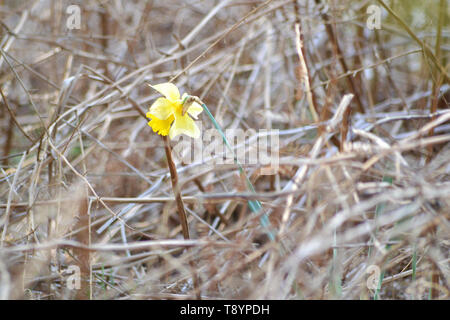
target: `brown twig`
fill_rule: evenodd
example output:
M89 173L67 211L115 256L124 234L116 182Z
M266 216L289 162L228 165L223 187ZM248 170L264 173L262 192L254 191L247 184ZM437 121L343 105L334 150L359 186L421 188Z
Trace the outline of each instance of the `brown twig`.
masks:
M303 47L303 43L301 39L302 37L300 30L300 24L296 23L295 25L296 39L296 43L297 53L299 58L300 64L300 73L301 78L306 90L307 99L310 111L314 121L317 122L319 121L318 113L315 104L313 94L311 89L310 80L309 74L305 58Z
M12 120L23 134L30 142L34 143L35 141L28 135L24 129L17 120L16 117L11 109L5 96L1 87L0 88L0 94L9 113Z
M321 15L325 25L326 31L333 45L333 49L340 63L343 70L344 74L347 74L349 70L342 51L334 31L331 24L331 20L328 14L324 12ZM364 113L365 111L358 92L357 93L356 86L354 80L351 75L346 76L346 80L351 93L353 93L356 101L359 112ZM320 4L321 0L316 0L316 4Z
M170 142L167 136L162 136L164 143L166 156L171 177L172 187L177 205L180 222L184 239L189 240L190 238L187 217L182 197L181 196L181 191L179 187L178 180L178 176L175 164L172 157ZM201 294L199 290L199 278L193 261L189 259L189 264L193 275L194 289L197 299L201 299Z
M162 136L164 143L166 156L170 173L173 191L177 205L180 222L182 229L183 237L186 239L190 239L189 230L186 213L178 184L178 176L174 162L172 156L170 142L167 136Z
M89 300L90 296L91 296L89 284L90 268L90 252L82 248L75 248L74 251L76 259L79 264L81 276L81 280L80 282L81 286L77 293L76 299L83 300ZM90 236L89 232L90 230L89 226L90 222L88 208L88 204L87 189L85 192L85 196L79 199L80 204L78 222L78 227L82 229L80 231L77 235L78 242L86 246L90 246Z

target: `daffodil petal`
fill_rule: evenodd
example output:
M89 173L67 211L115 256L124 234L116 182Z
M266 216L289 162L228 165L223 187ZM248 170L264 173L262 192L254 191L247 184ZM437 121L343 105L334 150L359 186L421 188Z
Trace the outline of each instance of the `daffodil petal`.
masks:
M159 92L163 95L168 99L172 101L179 100L180 98L180 94L178 89L174 84L170 83L161 83L163 84L158 84L151 87Z
M161 120L166 120L173 112L172 104L171 103L168 99L164 98L158 98L151 106L149 110L149 113Z
M195 102L193 102L187 111L194 119L197 119L197 117L203 110L199 103Z
M171 125L174 120L174 116L172 115L168 118L164 120L158 119L155 115L148 113L147 112L147 117L152 119L148 123L148 124L152 129L155 132L163 136L167 136L168 135L171 128Z
M175 120L171 128L170 129L169 135L170 139L172 139L178 135L183 134L185 134L193 138L198 138L200 135L200 131L198 127L196 125L193 119L191 119L187 113L184 116L180 114L175 113Z

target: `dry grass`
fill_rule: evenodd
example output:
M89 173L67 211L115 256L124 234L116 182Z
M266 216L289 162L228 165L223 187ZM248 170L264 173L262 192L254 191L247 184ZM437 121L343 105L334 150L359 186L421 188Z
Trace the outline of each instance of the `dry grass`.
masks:
M449 85L450 20L446 0L428 1L424 11L422 1L384 1L395 16L383 9L382 30L368 30L366 7L381 1L255 1L143 1L0 1L1 31L0 84L1 93L0 252L0 299L219 299L449 299L450 132ZM186 166L178 161L177 169L192 239L184 241L174 198L162 140L147 125L145 111L158 95L145 84L172 81L185 92L201 97L224 128L280 129L280 166L273 175L261 175L260 166L247 166L246 171L255 186L256 194L246 192L235 167L212 166L212 159ZM259 199L278 236L272 242L246 204L248 199ZM65 7L78 3L82 9L81 30L67 30ZM69 267L79 266L82 278L79 291L68 287ZM213 127L207 117L202 114L203 129ZM379 290L368 288L367 283L378 285Z

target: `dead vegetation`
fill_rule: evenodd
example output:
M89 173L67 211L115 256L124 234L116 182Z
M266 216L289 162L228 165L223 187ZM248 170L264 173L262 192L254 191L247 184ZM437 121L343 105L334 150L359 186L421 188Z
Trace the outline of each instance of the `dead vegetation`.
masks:
M1 24L0 91L1 95L0 250L0 299L220 299L449 299L450 132L449 87L450 27L447 1L397 1L293 0L243 1L140 1L2 1L0 8ZM279 165L272 175L261 175L261 166L246 166L246 172L256 189L256 194L248 193L235 166L213 166L214 158L187 165L178 160L177 169L192 239L184 241L161 138L148 127L145 112L158 95L146 85L169 81L203 100L224 128L279 129ZM277 237L272 241L246 204L248 199L259 199ZM77 3L81 9L81 29L68 30L66 7ZM367 6L378 5L381 11L381 30L367 28ZM73 288L75 271L81 272L80 289ZM203 129L213 128L205 114L201 115Z

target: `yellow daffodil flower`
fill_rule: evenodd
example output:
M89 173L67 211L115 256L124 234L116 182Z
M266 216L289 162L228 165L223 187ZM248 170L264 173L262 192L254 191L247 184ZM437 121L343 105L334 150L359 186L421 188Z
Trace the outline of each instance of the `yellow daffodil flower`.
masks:
M204 110L198 102L190 102L188 106L183 109L183 103L188 96L185 92L181 98L178 88L173 83L163 83L152 86L151 87L156 90L164 96L157 99L151 106L148 113L145 115L152 120L147 123L153 130L155 132L163 136L169 135L171 140L180 134L185 134L193 138L198 138L200 135L200 131L191 117L197 120L197 116Z

